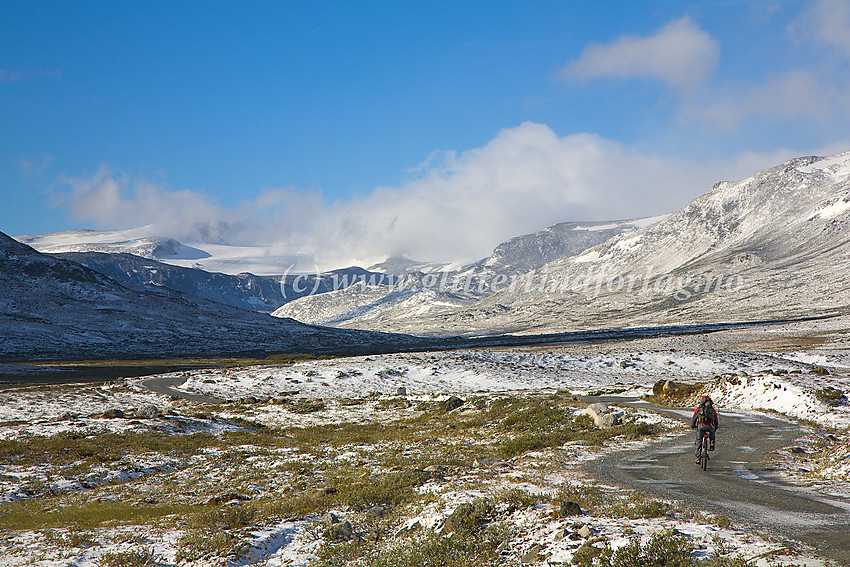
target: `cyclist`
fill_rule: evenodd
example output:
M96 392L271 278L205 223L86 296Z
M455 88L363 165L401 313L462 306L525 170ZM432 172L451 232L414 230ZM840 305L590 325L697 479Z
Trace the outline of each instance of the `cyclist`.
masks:
M715 447L715 443L716 431L719 427L719 420L712 399L707 395L703 395L695 411L691 420L691 428L696 430L695 453L697 465L699 462L701 447L701 443L704 432L708 432L710 444L709 450L713 451Z

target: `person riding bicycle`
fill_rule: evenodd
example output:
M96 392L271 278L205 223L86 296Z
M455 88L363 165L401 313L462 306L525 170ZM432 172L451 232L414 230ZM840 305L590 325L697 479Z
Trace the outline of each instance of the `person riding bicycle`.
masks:
M716 431L719 427L719 420L712 399L707 395L703 395L695 411L691 420L691 428L696 430L695 452L696 462L699 463L701 448L701 443L704 433L708 434L710 443L709 450L713 451L715 448Z

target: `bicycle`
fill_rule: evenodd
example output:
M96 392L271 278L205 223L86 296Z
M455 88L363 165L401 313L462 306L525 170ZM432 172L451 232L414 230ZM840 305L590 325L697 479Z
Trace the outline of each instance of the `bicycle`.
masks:
M710 459L709 454L709 448L710 442L708 432L703 432L700 452L699 461L700 466L703 471L707 470L707 464Z

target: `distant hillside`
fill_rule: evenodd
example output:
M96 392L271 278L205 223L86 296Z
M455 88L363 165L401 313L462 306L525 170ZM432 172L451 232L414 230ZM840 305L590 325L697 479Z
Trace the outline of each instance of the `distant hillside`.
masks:
M344 288L360 281L367 281L379 284L393 282L392 276L369 271L356 267L315 274L288 274L284 276L258 276L248 273L233 275L207 272L200 269L175 266L125 253L69 252L56 254L54 256L79 263L137 291L149 289L153 286L166 288L238 308L270 313L291 300L310 294L318 294Z
M535 267L500 285L472 286L472 292L453 304L437 293L428 300L439 308L414 303L394 290L396 302L367 297L359 312L351 307L357 300L346 296L339 309L355 316L333 319L330 298L306 297L286 305L275 313L311 321L315 313L340 326L429 334L473 334L507 332L532 334L587 329L765 320L847 313L850 309L850 152L830 157L807 157L795 159L738 182L723 182L678 211L651 224L623 232L578 253L534 266L559 246L551 244L552 229L500 245L490 259L465 269L478 281L493 284L506 268ZM341 297L356 293L355 288L337 293Z
M161 288L138 291L130 289L101 274L74 262L40 253L0 232L0 343L0 362L40 359L138 358L237 356L263 356L273 353L342 353L392 350L414 342L411 337L316 327L231 307Z
M305 296L281 307L272 314L314 324L361 328L394 328L401 326L425 333L442 332L441 327L432 328L429 322L472 306L510 281L553 260L573 255L614 236L652 224L664 217L619 221L589 222L569 222L556 225L535 233L516 237L496 247L491 256L473 264L454 269L448 264L435 264L394 257L369 269L397 276L401 279L391 285L356 286L326 294ZM497 305L492 308L498 312L501 308Z

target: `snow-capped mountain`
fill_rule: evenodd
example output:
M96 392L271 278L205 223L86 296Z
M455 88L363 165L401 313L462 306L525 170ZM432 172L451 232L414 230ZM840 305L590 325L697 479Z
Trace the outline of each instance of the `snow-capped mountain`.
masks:
M578 254L591 247L606 241L615 236L633 231L660 221L667 215L663 216L615 221L581 222L566 222L555 225L538 232L513 238L497 246L491 255L482 264L497 273L521 273L537 269L550 262Z
M570 256L624 232L631 232L659 221L664 216L620 221L561 223L535 233L516 237L497 246L489 257L466 266L420 262L395 256L368 269L398 276L398 280L389 285L354 286L327 294L312 294L288 303L273 313L274 316L289 317L314 324L363 328L381 328L400 325L422 332L441 331L428 327L428 321L445 317L473 305L499 287L499 281L513 281L526 272L536 269L553 260Z
M248 273L234 275L208 272L200 269L176 266L125 253L67 252L53 255L82 264L134 290L148 289L152 286L161 287L243 309L265 312L271 312L288 302L305 295L323 293L344 288L362 281L380 284L394 282L394 277L354 267L316 274L286 274L282 276L258 276Z
M43 254L0 232L0 343L0 361L7 362L41 359L68 359L130 357L149 358L238 355L266 355L277 352L368 352L394 350L413 341L410 337L315 327L223 305L161 288L135 291L77 263Z
M45 253L90 252L115 253L126 253L178 266L228 274L251 273L257 275L277 275L302 269L311 270L315 264L303 254L277 251L274 247L265 245L241 246L207 242L197 242L183 243L169 237L151 235L152 227L144 226L130 229L105 231L77 230L38 235L17 236L17 240Z
M812 157L797 158L741 181L717 183L709 192L657 223L632 233L622 234L573 257L550 262L535 273L524 276L513 285L444 320L431 323L452 330L493 329L529 332L572 330L577 328L757 320L834 314L847 311L850 306L850 152L826 158ZM503 308L494 315L494 304Z
M513 279L496 280L505 273L479 271L486 292L458 308L422 311L422 317L410 309L404 318L394 311L388 317L358 316L344 319L344 326L423 333L554 332L593 328L759 320L835 314L850 311L850 152L826 158L808 157L795 159L738 182L722 182L682 209L645 226L621 233L572 256L559 258ZM277 314L309 315L314 297L306 297L283 307ZM528 246L517 246L516 260L505 264L520 265L523 258L535 256L521 251ZM497 254L470 269L484 270L496 264ZM375 306L383 302L369 298Z

